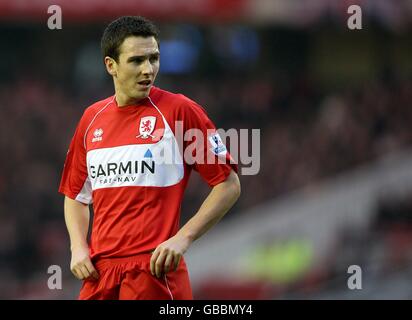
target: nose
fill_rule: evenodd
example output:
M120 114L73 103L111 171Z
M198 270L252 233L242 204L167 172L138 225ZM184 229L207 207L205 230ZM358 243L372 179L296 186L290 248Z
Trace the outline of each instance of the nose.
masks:
M150 59L147 59L143 62L142 67L142 74L145 75L149 75L153 74L153 67L149 60Z

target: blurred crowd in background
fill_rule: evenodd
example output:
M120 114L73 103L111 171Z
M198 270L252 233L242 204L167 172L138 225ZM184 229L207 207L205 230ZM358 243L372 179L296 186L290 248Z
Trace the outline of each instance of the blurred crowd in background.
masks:
M241 176L242 197L222 223L229 223L247 209L323 179L365 164L383 155L412 145L412 60L409 28L397 32L386 29L374 20L365 30L352 32L326 19L309 28L293 28L282 26L231 24L214 26L201 24L160 23L161 70L156 83L160 88L184 94L202 105L219 129L261 129L260 173L255 176ZM68 146L76 125L86 107L94 102L113 94L111 79L106 75L99 49L99 40L105 24L65 25L63 30L51 31L38 24L19 24L1 23L0 34L2 40L0 75L0 244L0 298L25 298L46 296L45 272L50 264L62 265L65 282L74 281L69 272L70 255L68 237L63 220L63 196L57 193L60 176ZM185 197L182 213L182 222L194 214L209 190L194 173ZM406 216L411 215L411 202L406 210Z

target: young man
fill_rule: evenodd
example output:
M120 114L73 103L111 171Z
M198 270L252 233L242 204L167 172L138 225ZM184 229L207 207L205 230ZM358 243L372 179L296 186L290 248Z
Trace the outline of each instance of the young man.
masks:
M192 243L219 221L240 196L240 185L235 166L229 162L230 156L215 131L215 127L201 107L183 95L170 93L153 86L159 67L160 56L157 29L150 21L141 17L122 17L110 23L104 32L101 43L106 69L114 79L115 95L94 104L86 109L78 125L67 154L59 191L65 195L65 219L71 243L71 270L78 279L84 280L79 299L192 299L192 292L183 255ZM179 224L181 201L192 169L198 172L212 188L210 193L194 216L179 231ZM184 131L196 130L204 135L195 144L194 152L186 152L190 142L178 143L177 132L179 125L179 120ZM88 204L93 204L94 215L90 246L87 241L90 213ZM161 161L165 154L174 154L173 161Z

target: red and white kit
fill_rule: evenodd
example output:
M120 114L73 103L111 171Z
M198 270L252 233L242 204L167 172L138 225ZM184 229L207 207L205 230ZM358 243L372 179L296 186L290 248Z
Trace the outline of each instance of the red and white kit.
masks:
M100 274L99 281L85 280L79 298L90 299L188 299L192 297L188 275L183 258L177 271L168 273L163 279L158 279L150 274L150 253L160 244L176 234L179 228L180 211L183 195L192 169L196 170L211 187L225 181L231 170L237 171L237 167L229 162L230 156L224 147L215 148L222 143L217 135L210 136L210 130L216 130L214 125L200 106L183 95L171 93L152 86L149 97L134 105L119 107L114 96L98 102L86 109L78 125L67 154L59 191L69 197L86 204L93 203L94 215L90 244L90 255ZM179 120L183 125L183 132L193 128L200 129L204 136L204 159L202 163L187 164L183 156L183 151L189 143L184 143L182 151L176 138L175 123ZM222 157L227 159L227 163L206 163L206 158L212 154L215 158ZM164 161L168 154L173 161Z

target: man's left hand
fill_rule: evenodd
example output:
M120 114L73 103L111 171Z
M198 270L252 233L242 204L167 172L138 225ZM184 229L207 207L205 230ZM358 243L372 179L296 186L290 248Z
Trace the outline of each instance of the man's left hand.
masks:
M163 273L165 274L169 272L172 265L175 272L183 255L186 251L190 245L190 241L186 238L177 234L176 235L164 242L157 246L151 257L150 266L151 274L159 278Z

